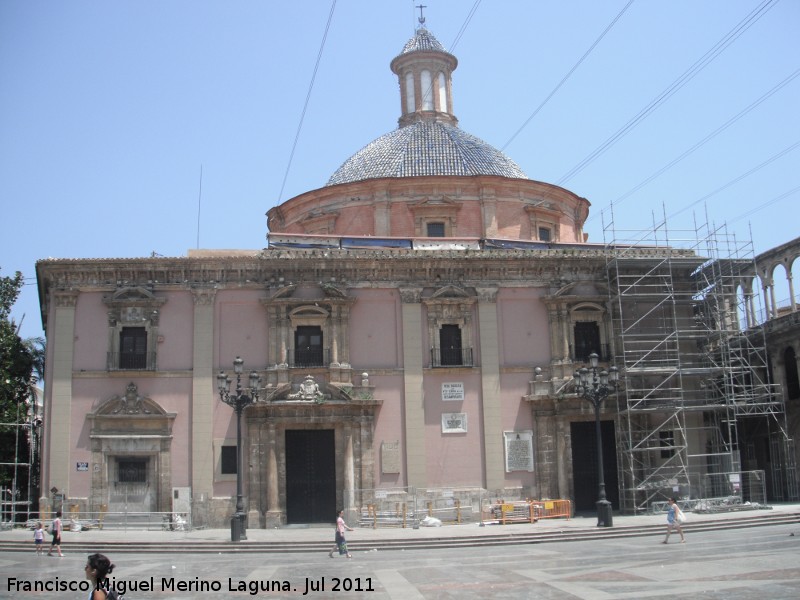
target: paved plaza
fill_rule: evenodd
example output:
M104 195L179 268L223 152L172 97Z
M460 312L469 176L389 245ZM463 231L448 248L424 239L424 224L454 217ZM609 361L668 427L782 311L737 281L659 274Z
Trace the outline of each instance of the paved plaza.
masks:
M360 598L378 600L521 598L604 600L618 598L777 599L800 598L800 522L729 529L703 527L714 520L693 515L686 529L686 544L680 544L674 535L667 546L662 544L661 516L617 518L613 530L606 529L579 541L531 541L495 546L478 542L467 546L456 545L458 538L473 534L493 536L500 528L470 526L446 527L434 530L378 531L359 529L349 534L354 558L328 558L325 548L303 551L238 553L224 550L211 554L192 551L228 537L224 530L188 532L114 532L114 538L172 540L163 552L108 552L117 566L114 572L119 587L131 587L125 597L133 599L164 598L209 600L232 597L293 598ZM87 552L70 549L95 543L100 553L112 538L104 531L65 535L64 558L38 557L31 551L0 551L1 598L87 598L88 592L80 589ZM248 531L248 544L255 537L282 542L293 539L299 544L325 540L329 529L289 529ZM454 541L453 547L428 547L412 550L387 549L386 541L400 536ZM539 531L590 531L591 519L573 519L569 521L543 523ZM34 587L36 581L62 586L59 591L24 591L26 586ZM0 541L28 537L27 531L1 532ZM510 526L535 530L538 524Z

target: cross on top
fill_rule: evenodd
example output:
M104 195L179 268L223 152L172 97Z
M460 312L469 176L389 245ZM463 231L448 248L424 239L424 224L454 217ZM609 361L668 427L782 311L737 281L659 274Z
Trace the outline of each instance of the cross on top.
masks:
M416 8L419 8L420 12L420 16L418 20L421 26L425 23L425 19L423 15L423 9L427 7L426 5L423 5L419 4L421 5L416 5Z

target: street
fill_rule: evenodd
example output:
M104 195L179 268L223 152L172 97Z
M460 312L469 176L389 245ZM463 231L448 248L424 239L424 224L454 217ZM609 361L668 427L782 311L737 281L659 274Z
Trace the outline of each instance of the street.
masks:
M694 533L687 527L685 545L672 535L669 546L661 544L664 535L492 547L403 551L358 551L351 560L341 557L329 559L327 553L270 555L190 554L191 548L175 547L175 552L159 554L122 554L110 557L117 566L113 574L119 589L127 588L127 599L163 598L210 600L229 597L298 598L316 599L357 597L374 600L520 598L605 600L618 598L775 599L800 598L800 527L794 524ZM31 543L31 553L0 552L0 564L3 574L0 598L85 598L89 595L83 580L86 556L64 549L65 558L36 557Z

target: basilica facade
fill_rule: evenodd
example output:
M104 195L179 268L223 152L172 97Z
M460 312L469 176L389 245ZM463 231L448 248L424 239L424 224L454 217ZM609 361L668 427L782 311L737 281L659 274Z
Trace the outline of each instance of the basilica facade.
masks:
M681 366L698 352L698 341L670 336L670 328L697 327L698 311L688 303L668 306L672 325L664 326L664 296L675 293L693 297L706 257L669 247L615 246L588 243L583 229L591 203L566 189L528 178L508 156L460 127L454 111L452 76L458 61L422 26L389 64L397 77L401 111L397 127L347 159L323 187L302 194L268 210L268 247L251 251L190 251L185 258L47 259L36 265L47 344L43 490L57 490L41 499L43 508L60 501L88 513L136 508L146 512L191 512L194 523L224 527L234 510L237 473L243 476L244 507L251 527L332 521L338 507L357 510L377 497L410 495L417 489L509 499L570 499L577 510L592 510L597 492L595 413L575 392L572 376L596 354L601 369L619 366L626 384L606 401L600 412L606 490L615 510L635 511L677 489L687 491L711 470L724 475L742 470L737 451L721 448L717 464L706 459L718 439L707 382L720 374ZM220 398L218 383L238 380L251 401L242 412L242 456L237 456L237 413ZM737 269L734 285L720 287L728 311L743 283ZM707 356L721 350L713 343L702 350ZM669 378L684 368L679 387ZM661 287L644 289L649 277ZM670 285L656 275L666 269Z

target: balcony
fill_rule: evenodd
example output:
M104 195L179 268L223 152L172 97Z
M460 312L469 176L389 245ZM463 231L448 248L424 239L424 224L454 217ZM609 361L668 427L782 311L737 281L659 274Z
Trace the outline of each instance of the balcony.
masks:
M473 367L472 348L447 348L443 349L435 348L431 348L431 367L435 368L450 367L456 366L459 367Z
M111 371L126 370L147 370L151 371L156 369L156 352L134 353L121 353L111 352L107 354L107 370Z
M305 368L324 367L330 364L330 350L313 347L311 348L293 349L288 353L289 365L290 368Z

